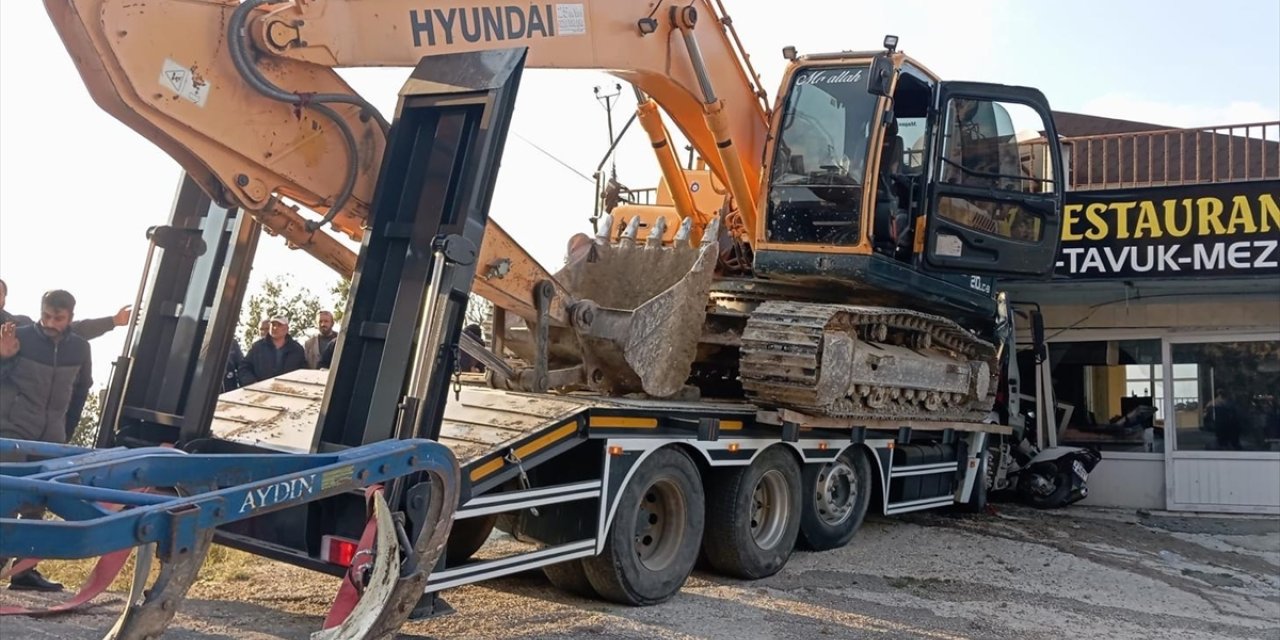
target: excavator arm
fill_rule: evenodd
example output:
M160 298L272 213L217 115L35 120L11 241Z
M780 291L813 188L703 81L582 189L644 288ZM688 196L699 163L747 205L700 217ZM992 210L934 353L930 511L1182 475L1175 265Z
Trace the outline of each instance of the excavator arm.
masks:
M45 0L46 8L93 98L101 107L169 153L219 203L248 210L270 230L348 277L355 269L355 255L322 228L327 225L357 241L363 236L390 126L380 113L341 79L336 68L378 66L414 67L426 56L519 46L527 49L526 67L602 70L634 84L652 141L666 137L653 104L660 106L704 158L727 191L724 208L731 232L744 241L755 236L755 204L768 125L766 98L718 1L582 0L570 3L495 4L478 0L244 0ZM687 198L677 200L676 211L686 219L665 248L666 220L638 236L638 216L631 219L617 247L610 246L611 223L560 272L551 275L490 219L480 250L473 290L536 328L536 344L512 340L508 347L543 373L554 355L559 366L554 380L619 393L641 391L660 397L678 393L692 364L718 254L721 217L695 213ZM297 204L323 216L319 221L301 215ZM532 387L541 389L548 377L539 372Z
M384 148L387 122L334 71L340 67L414 66L422 56L516 45L529 47L528 68L600 69L627 80L659 104L728 187L750 235L767 124L765 97L739 48L727 17L707 0L676 4L657 0L583 0L573 3L496 4L484 1L426 2L411 0L46 0L47 9L94 99L104 109L169 153L217 201L249 210L269 229L346 276L354 269L354 255L320 228L326 223L355 240L361 238ZM302 217L292 202L324 215L319 222Z

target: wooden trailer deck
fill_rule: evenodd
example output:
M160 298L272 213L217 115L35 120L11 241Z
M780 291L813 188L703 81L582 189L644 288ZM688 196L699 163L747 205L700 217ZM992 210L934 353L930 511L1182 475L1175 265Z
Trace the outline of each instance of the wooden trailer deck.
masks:
M312 446L329 371L323 370L301 370L222 394L215 410L211 433L216 438L284 452L308 453ZM440 441L451 449L463 465L495 449L523 438L543 427L559 424L588 408L588 403L550 395L511 394L472 385L463 387L458 398L449 395Z

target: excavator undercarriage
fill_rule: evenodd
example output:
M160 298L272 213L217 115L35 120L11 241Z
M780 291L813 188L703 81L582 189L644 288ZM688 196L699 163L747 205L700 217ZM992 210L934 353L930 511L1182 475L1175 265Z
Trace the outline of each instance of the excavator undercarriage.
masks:
M978 420L990 410L994 401L995 350L991 344L978 339L950 320L910 310L867 306L798 303L777 301L763 303L748 319L741 347L740 375L747 397L761 405L783 407L836 417Z

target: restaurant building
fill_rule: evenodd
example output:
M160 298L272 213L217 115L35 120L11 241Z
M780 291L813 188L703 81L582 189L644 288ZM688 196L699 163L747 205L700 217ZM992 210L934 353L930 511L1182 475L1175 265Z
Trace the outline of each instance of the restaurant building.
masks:
M1069 172L1060 257L1053 280L1002 283L1019 310L1039 307L1044 317L1049 358L1037 364L1027 332L1019 360L1026 400L1051 401L1056 411L1038 416L1042 444L1097 445L1104 459L1090 477L1089 505L1213 512L1280 513L1280 142L1280 121L1198 129L1173 129L1152 124L1065 113L1054 114Z

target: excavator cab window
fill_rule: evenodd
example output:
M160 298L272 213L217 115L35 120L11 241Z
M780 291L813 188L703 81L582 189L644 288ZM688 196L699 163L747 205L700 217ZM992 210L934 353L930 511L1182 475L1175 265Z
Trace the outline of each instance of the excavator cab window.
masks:
M928 215L924 262L935 270L998 276L1007 275L1046 276L1052 271L1058 247L1061 219L1062 165L1058 145L1044 143L1057 138L1047 103L1039 91L1027 88L975 83L941 83L936 112L941 118L936 127ZM1045 147L1047 162L1041 166L1032 161L1042 155L1033 152L1037 144Z
M779 136L771 170L766 229L769 240L777 242L816 243L851 246L860 241L861 203L871 121L878 98L866 91L867 66L807 67L794 74L784 105Z

